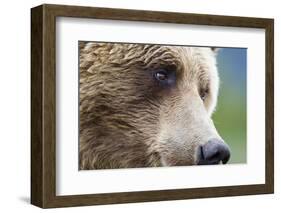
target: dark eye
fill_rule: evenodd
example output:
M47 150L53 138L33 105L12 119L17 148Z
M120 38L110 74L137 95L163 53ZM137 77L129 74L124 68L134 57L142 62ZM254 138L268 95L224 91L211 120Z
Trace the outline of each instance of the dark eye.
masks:
M156 80L160 81L164 82L162 81L167 81L168 79L168 73L164 71L160 70L162 71L157 71L155 74L155 76Z
M209 90L207 89L200 89L200 96L203 101L205 101L205 99L206 99L209 92Z
M154 73L154 78L158 83L161 86L171 86L175 84L176 82L176 76L175 71L171 70L161 69L157 70L155 70Z

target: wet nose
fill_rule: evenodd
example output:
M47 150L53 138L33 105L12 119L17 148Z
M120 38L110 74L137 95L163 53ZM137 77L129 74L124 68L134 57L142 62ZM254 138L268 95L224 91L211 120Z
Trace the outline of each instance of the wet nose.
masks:
M221 140L217 139L211 139L205 144L200 146L198 150L198 165L205 165L220 164L221 162L224 164L226 164L230 158L230 150L228 146Z

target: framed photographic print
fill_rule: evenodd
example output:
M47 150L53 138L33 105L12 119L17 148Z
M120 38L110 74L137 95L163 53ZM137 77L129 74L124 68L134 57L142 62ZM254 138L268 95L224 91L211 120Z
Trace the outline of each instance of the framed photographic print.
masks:
M274 27L273 19L194 14L102 8L55 5L42 5L31 9L31 115L32 126L31 139L31 203L43 208L154 201L273 193L274 187Z

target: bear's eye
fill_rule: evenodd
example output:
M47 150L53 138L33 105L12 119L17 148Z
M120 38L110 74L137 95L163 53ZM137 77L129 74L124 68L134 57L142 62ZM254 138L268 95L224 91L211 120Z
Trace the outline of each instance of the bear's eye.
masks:
M155 78L159 81L166 81L168 78L168 74L166 72L160 71L155 73Z
M176 75L174 71L170 70L163 69L159 69L154 71L154 78L158 83L159 84L162 86L171 86L175 84L176 79Z
M199 93L202 100L205 101L209 92L209 90L207 89L200 89L200 92Z

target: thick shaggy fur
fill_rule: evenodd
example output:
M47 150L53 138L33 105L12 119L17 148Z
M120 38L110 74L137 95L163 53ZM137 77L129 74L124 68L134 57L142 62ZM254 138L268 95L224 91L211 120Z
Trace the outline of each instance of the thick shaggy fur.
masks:
M211 138L220 138L210 118L216 104L218 85L218 78L215 63L215 53L209 48L205 48L170 46L131 44L80 42L80 156L79 165L80 169L98 169L115 168L146 167L197 164L196 153L197 147ZM176 84L171 87L164 87L158 84L152 73L158 69L168 69L176 72ZM207 95L204 101L200 98L201 91L205 91Z

